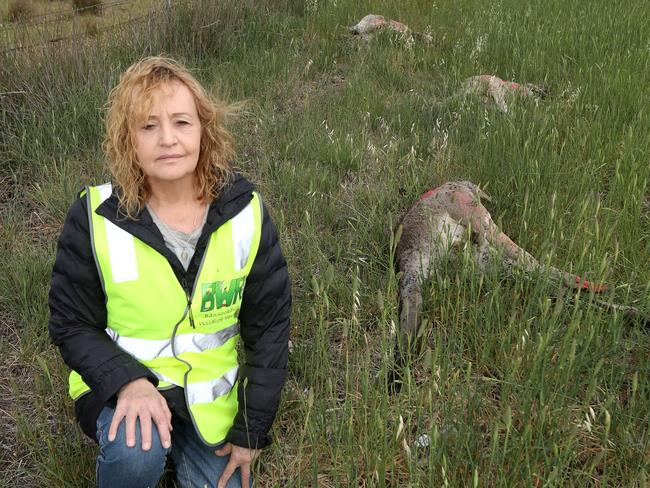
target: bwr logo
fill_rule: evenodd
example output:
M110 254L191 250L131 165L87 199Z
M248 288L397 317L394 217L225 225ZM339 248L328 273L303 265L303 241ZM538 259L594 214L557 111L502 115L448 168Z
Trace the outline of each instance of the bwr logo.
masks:
M246 278L243 277L232 279L226 287L223 281L218 281L210 283L203 283L201 286L202 295L201 312L207 312L230 306L242 299L242 296Z

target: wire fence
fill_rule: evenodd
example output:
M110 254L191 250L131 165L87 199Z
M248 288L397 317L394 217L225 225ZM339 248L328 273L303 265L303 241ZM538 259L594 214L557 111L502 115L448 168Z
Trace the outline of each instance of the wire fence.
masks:
M57 10L27 17L17 22L0 24L0 55L12 52L32 49L55 43L60 43L86 37L96 36L117 30L127 25L144 21L149 18L166 10L170 10L172 6L172 0L115 0L95 3L81 8L72 8L65 10ZM99 15L89 15L95 11Z
M65 9L56 10L35 15L28 16L2 26L5 28L24 28L25 26L44 23L53 22L69 19L77 15L82 15L96 10L101 11L109 10L117 6L132 3L126 0L115 0L111 2L102 1L82 7Z

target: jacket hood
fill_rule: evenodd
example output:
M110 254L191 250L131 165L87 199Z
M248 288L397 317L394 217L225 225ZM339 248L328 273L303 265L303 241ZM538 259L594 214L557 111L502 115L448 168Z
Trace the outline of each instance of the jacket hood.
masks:
M240 173L235 173L232 181L223 190L214 202L215 203L221 202L226 203L230 202L246 194L249 194L256 189L253 184Z
M209 209L208 220L211 220L211 215L214 212L221 214L227 219L231 218L239 212L252 198L252 193L255 189L254 185L242 175L236 172L233 179L221 192L211 204Z
M146 207L138 214L135 220L127 218L120 212L118 207L119 203L118 198L114 190L112 195L108 198L96 209L96 213L150 246L168 259L180 280L186 273L175 254L164 245L164 239ZM239 173L235 173L231 182L225 187L217 198L212 201L209 207L205 225L199 238L196 249L202 251L210 235L225 222L238 214L252 200L252 192L256 189L252 183ZM190 267L194 265L194 257L191 262Z

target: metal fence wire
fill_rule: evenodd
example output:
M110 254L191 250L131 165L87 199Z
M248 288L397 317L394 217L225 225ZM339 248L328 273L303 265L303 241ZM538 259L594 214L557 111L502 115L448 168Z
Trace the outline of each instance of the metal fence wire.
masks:
M90 36L94 36L116 30L126 25L143 21L164 10L169 10L172 6L172 0L114 0L99 2L80 8L61 9L24 18L17 22L5 23L0 24L0 55L10 52L30 49ZM98 15L88 15L97 7L101 8Z

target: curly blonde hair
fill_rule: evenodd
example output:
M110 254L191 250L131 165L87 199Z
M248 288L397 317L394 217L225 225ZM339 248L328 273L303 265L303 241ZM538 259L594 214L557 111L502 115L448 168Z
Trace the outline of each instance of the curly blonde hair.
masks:
M233 174L231 163L234 156L233 138L224 126L224 121L239 110L237 105L229 105L210 96L189 71L177 61L158 56L144 58L131 65L121 76L119 82L110 92L106 109L105 123L106 131L103 146L108 166L119 200L120 211L129 218L135 219L151 195L151 191L136 156L136 129L147 117L152 106L154 91L174 81L182 82L193 94L201 126L201 136L200 151L196 171L198 198L213 200L229 182Z

